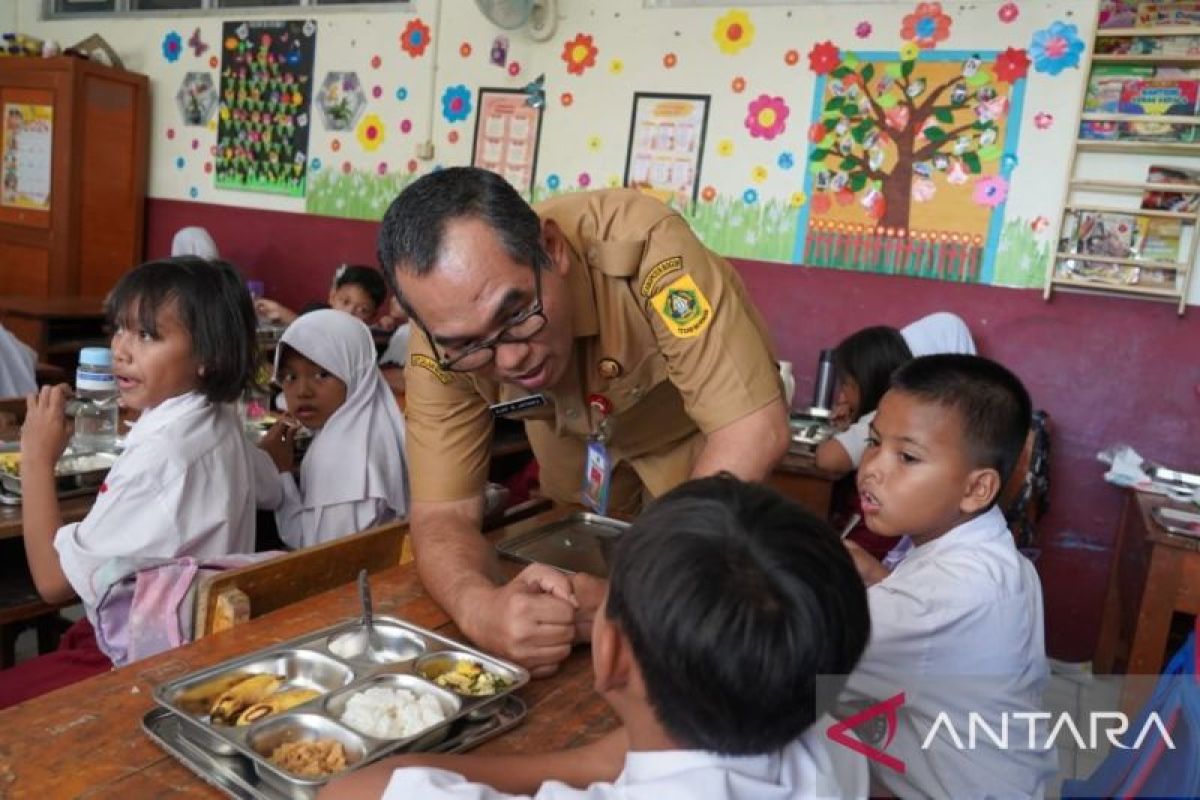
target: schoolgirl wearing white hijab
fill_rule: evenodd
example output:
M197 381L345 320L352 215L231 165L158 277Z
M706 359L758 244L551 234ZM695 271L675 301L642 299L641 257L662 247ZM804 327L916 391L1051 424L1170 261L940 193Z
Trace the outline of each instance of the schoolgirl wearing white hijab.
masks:
M325 309L302 315L285 330L275 356L275 380L283 389L291 416L316 434L301 464L297 481L292 472L293 421L287 420L274 425L260 444L264 458L271 458L279 473L274 477L258 472L257 500L259 508L274 509L280 537L290 546L297 548L332 540L408 514L408 489L404 450L405 426L394 396L377 369L374 344L368 328L357 318L339 310Z

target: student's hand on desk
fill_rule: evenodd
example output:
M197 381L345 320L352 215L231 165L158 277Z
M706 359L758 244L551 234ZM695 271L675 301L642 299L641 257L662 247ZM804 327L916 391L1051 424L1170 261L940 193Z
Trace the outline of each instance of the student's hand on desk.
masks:
M66 401L71 394L71 388L64 383L53 387L44 386L35 394L28 395L26 417L22 427L21 439L22 469L51 469L65 451L70 435L65 412Z
M544 677L557 671L559 663L569 655L575 634L574 622L577 607L569 579L557 570L540 564L531 564L506 584L473 598L467 616L460 622L465 634L484 649L520 663L536 677Z
M859 545L849 540L844 540L843 543L852 557L856 568L865 585L869 587L891 574L880 562Z
M591 640L593 623L597 613L601 613L609 582L603 579L583 573L575 573L570 578L573 591L578 607L575 616L575 642L587 642Z
M294 435L297 425L289 419L283 417L273 425L264 435L258 445L271 459L280 473L291 471L295 466Z

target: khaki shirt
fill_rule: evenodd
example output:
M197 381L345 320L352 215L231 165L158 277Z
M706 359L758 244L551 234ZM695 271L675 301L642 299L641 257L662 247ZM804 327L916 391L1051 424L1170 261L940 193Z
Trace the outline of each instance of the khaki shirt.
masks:
M657 496L688 479L705 436L783 397L766 326L750 302L740 278L726 260L704 247L681 216L658 201L635 190L616 189L561 196L534 206L540 217L557 222L572 248L567 279L572 302L573 356L560 383L543 391L552 403L524 425L540 467L542 492L561 502L580 502L587 440L602 420L586 401L591 393L606 396L613 406L607 445L615 466L609 506L612 511L637 511L642 487ZM468 374L442 372L436 365L425 332L413 330L407 382L407 448L413 501L456 501L481 494L487 478L493 422L487 405L524 396L526 390Z

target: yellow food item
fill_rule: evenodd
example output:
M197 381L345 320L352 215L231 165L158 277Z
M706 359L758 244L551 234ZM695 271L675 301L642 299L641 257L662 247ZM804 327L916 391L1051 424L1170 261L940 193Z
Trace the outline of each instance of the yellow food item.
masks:
M176 705L189 713L202 713L207 712L211 709L218 698L233 687L250 677L250 673L240 672L234 672L221 675L189 688L175 697L174 701Z
M457 662L454 669L443 672L434 677L434 682L459 693L474 696L489 696L508 686L509 682L503 678L485 670L478 662L463 660Z
M216 723L232 725L244 710L257 703L261 702L280 687L284 680L283 676L268 674L255 674L239 682L218 697L210 712L210 719Z
M20 453L5 453L0 455L0 471L18 477L20 476L20 470L21 458Z
M236 725L245 726L272 714L280 713L302 704L320 695L318 691L302 688L294 688L276 692L264 700L245 709L237 719Z
M269 758L272 763L297 776L309 778L319 778L342 771L348 766L345 750L340 741L327 739L320 739L309 741L285 742L274 750Z

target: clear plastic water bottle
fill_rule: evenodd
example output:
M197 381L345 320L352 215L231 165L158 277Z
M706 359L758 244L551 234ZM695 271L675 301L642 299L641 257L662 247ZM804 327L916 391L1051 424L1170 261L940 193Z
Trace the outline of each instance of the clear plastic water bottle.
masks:
M71 404L75 419L74 432L71 443L73 449L77 451L114 451L116 442L119 410L117 402L118 390L112 370L112 356L110 348L91 347L81 349L76 376L76 403Z

